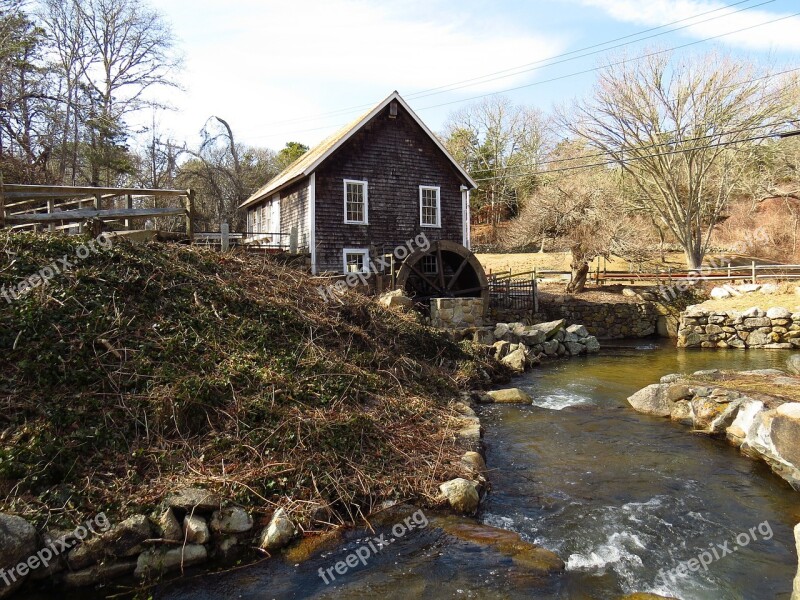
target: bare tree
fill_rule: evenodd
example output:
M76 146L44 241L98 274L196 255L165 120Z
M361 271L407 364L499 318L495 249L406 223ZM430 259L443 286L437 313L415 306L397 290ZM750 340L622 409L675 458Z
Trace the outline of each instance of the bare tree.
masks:
M592 98L577 103L560 119L566 129L608 155L625 173L636 192L630 199L638 210L652 213L667 228L684 250L689 269L699 268L709 245L711 234L731 196L741 188L746 163L758 138L776 133L799 110L789 93L790 82L784 78L770 77L754 65L715 54L677 60L664 53L654 53L644 59L615 61L602 70Z
M445 126L445 144L454 156L479 183L479 188L473 194L473 205L479 211L486 212L487 221L495 227L504 216L517 213L520 198L534 187L536 178L534 173L547 146L547 131L545 121L541 113L535 109L513 105L508 98L493 96L451 114Z
M173 51L173 40L170 28L159 13L149 8L139 0L71 0L82 25L82 30L86 40L85 51L80 54L82 78L89 89L89 138L92 151L91 168L91 181L99 182L102 166L113 172L118 155L116 151L128 135L124 120L126 116L146 106L153 106L154 102L147 98L147 91L156 86L177 86L173 77L180 60Z
M560 173L556 167L551 173L542 172L542 186L527 198L520 215L512 224L511 237L517 245L527 245L547 238L554 250L564 249L570 252L572 277L567 287L568 293L579 293L584 291L591 261L600 255L608 258L611 254L639 261L646 255L649 233L635 218L627 215L620 191L619 171L603 167L592 167L589 159L580 159L587 153L584 143L562 142L552 155L554 165L568 160L573 170Z

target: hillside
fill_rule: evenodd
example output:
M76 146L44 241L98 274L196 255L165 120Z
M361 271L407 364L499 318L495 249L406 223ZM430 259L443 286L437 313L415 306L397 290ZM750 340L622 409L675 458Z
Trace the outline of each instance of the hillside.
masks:
M462 387L487 379L489 366L467 344L457 345L418 323L415 317L391 312L355 293L343 295L341 303L325 303L310 277L268 259L155 243L135 246L120 240L80 260L83 238L0 234L0 331L0 512L13 512L37 521L94 514L124 515L154 506L168 491L187 484L201 485L254 508L291 504L295 515L331 522L349 520L387 498L423 498L462 470L450 420L454 413L448 405ZM64 257L74 265L15 300L8 290L18 290L20 282Z

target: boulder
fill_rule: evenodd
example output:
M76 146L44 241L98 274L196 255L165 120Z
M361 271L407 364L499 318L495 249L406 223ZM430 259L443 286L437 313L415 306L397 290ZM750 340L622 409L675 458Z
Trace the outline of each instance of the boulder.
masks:
M762 317L766 316L766 312L757 307L752 307L740 313L742 318L755 318Z
M570 356L576 356L586 352L587 350L586 346L576 341L566 341L564 344Z
M98 565L79 571L74 571L66 573L62 578L62 582L65 588L70 589L88 587L101 583L111 581L129 575L134 572L137 566L137 561L133 560L128 561L105 563Z
M793 374L800 375L800 354L794 354L788 358L787 363L787 368L788 372Z
M502 339L510 330L509 324L502 323L497 323L493 332L494 339L498 340Z
M220 508L221 502L221 498L215 494L199 488L185 488L166 498L166 506L173 509L178 509L188 512L212 512Z
M544 333L545 332L535 329L523 332L519 337L520 342L530 347L539 345L546 341L546 337Z
M465 464L473 476L481 476L485 475L487 468L483 457L480 453L472 451L468 451L461 457L461 462Z
M583 340L584 342L587 353L591 354L599 352L601 347L599 342L595 336L588 336Z
M553 356L557 354L559 346L559 342L556 340L548 340L542 344L543 352L548 356Z
M545 335L545 339L549 340L555 337L563 328L565 324L565 319L561 319L555 321L537 324L534 326L536 330L540 331Z
M244 533L251 530L254 524L251 515L244 509L240 507L229 507L213 513L210 523L211 530L218 534L225 534Z
M566 331L571 334L575 335L579 339L588 337L589 334L585 326L578 324L574 324L567 327Z
M157 526L158 526L161 538L168 541L183 541L183 530L174 513L171 508L166 508L161 511L156 520Z
M796 469L800 469L800 403L785 403L777 408L776 413L772 421L770 435L775 452L780 458L789 463Z
M501 554L510 558L515 566L539 577L545 576L564 571L566 564L554 553L522 539L518 533L507 530L452 517L440 520L443 530L448 534L466 542L484 547L489 547Z
M176 548L169 549L163 548L156 548L148 550L139 555L134 573L134 576L141 578L158 575L175 569L189 566L206 561L209 555L204 545L190 544Z
M755 423L756 417L764 408L763 402L750 399L743 399L739 406L736 417L726 431L726 437L732 444L738 447L742 446L746 440Z
M773 283L768 283L761 286L760 293L768 295L775 294L779 292L779 286Z
M99 562L106 557L121 558L135 556L143 550L142 543L153 536L152 528L148 519L143 515L134 515L98 536L89 537L80 544L71 550L67 556L67 562L70 568L75 571L84 569Z
M26 560L37 551L37 537L35 528L25 520L17 516L0 513L0 563L0 568L4 569L10 581L4 581L0 588L0 598L8 597L24 582L27 572L24 576L14 571L14 578L9 571L20 563Z
M532 404L533 400L526 392L518 388L506 388L508 389L495 390L487 392L486 395L490 400L490 402L497 403L526 404Z
M772 343L772 338L770 333L758 331L751 332L746 341L747 347L755 347L767 345Z
M716 287L711 290L710 295L711 299L726 299L730 297L731 293L723 287Z
M669 384L659 384L650 384L627 399L634 409L645 414L663 417L670 417L673 403L669 400L668 395Z
M491 346L495 341L492 328L480 327L473 333L473 341L480 344Z
M791 320L792 316L791 312L785 308L781 307L773 307L767 310L766 316L771 319L787 319Z
M380 304L386 308L397 308L403 310L405 310L413 308L413 300L405 295L403 290L397 289L382 294L378 299L379 304Z
M670 385L667 391L668 400L672 401L676 401L689 398L694 395L691 389L688 385L677 383L679 384ZM663 383L663 377L662 380Z
M743 293L752 293L756 292L761 288L761 284L743 284L735 287L737 290Z
M269 525L264 529L259 537L258 543L258 547L264 550L273 551L283 548L292 540L296 533L295 527L288 514L283 508L279 508L273 515Z
M692 426L694 425L694 416L691 403L687 400L678 400L673 404L670 416L671 420L678 422L685 425Z
M493 355L496 360L502 360L511 350L511 344L507 341L497 341L492 345L493 351Z
M457 478L441 484L438 488L442 494L443 498L447 500L452 509L462 514L471 515L476 513L480 500L475 482L462 478Z
M207 522L202 516L196 515L187 515L184 520L183 527L185 538L188 543L195 544L206 544L210 539L210 534Z
M638 296L637 292L630 288L623 288L622 292L623 296L634 298L638 297Z
M523 348L518 348L510 353L508 355L501 359L501 363L518 373L523 373L527 365L527 356Z

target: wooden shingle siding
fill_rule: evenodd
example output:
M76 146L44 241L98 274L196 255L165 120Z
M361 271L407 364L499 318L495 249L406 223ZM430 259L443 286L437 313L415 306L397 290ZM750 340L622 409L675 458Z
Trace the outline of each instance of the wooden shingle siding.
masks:
M388 106L320 166L316 172L316 221L317 265L319 271L342 271L342 248L369 248L371 256L392 252L395 248L423 232L430 241L442 239L462 243L463 223L461 186L465 181L437 146L401 107L396 118L390 118ZM344 224L343 179L368 181L369 225ZM441 228L420 227L419 190L420 185L439 187L441 196Z
M309 243L308 204L308 179L304 179L280 192L281 200L281 232L288 235L296 224L298 228L298 243L300 248L307 248ZM288 243L288 237L286 237L283 242Z

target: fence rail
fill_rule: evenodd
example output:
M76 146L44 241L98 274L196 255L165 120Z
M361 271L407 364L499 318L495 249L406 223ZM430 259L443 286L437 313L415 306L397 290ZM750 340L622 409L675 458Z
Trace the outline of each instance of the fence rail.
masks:
M704 280L711 281L748 281L754 284L761 280L789 280L800 279L800 265L768 264L757 264L754 260L751 265L714 267L703 267L694 271L666 269L651 271L613 271L597 269L589 273L587 281L598 285L613 281L621 282L628 281L632 283L644 281L658 282L687 280L694 281ZM563 270L535 269L531 271L516 273L509 271L494 272L489 274L490 279L497 282L527 278L539 280L554 276L571 279L571 271Z

